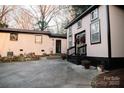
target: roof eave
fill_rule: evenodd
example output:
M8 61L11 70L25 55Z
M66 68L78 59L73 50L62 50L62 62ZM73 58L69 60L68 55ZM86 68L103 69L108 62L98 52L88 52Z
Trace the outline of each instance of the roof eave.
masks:
M51 34L50 37L58 38L62 38L66 39L68 37L66 35L56 34Z
M48 31L43 31L39 32L41 31L32 30L22 29L8 28L0 28L0 33L19 33L32 34L38 34L47 35L51 37L60 38L66 38L66 35L57 34L53 34Z
M21 33L34 34L41 34L48 35L52 33L48 32L42 32L34 30L22 29L9 28L0 28L0 32L4 32L9 33L13 32L16 33ZM35 31L36 31L36 32L35 33Z
M90 7L79 15L79 16L73 19L65 28L66 29L73 25L73 24L79 20L90 12L94 9L98 7L100 5L93 5Z

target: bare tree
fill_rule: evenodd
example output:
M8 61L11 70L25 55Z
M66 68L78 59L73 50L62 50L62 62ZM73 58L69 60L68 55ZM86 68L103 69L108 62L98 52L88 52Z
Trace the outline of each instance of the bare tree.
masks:
M47 28L49 23L52 19L59 11L59 10L58 6L53 5L55 6L51 5L39 5L37 6L31 6L31 10L28 11L30 11L30 15L35 19L37 24L39 27L41 31L43 31Z
M39 28L42 32L43 31L48 28L49 28L49 24L51 21L55 16L56 15L59 13L60 9L59 10L58 6L52 5L38 5L36 6L25 6L27 7L23 6L24 7L20 6L16 6L16 10L14 11L13 12L14 16L13 14L13 18L14 20L16 25L13 27L27 29L33 29L31 28L35 29Z
M33 20L33 18L26 9L18 6L16 9L16 11L13 11L14 15L13 18L16 23L16 27L18 28L25 29L34 29Z
M66 29L64 29L65 26L68 22L70 18L69 16L70 12L69 14L69 7L71 6L65 5L60 5L59 8L60 11L54 16L53 20L55 24L54 26L56 29L56 33L63 34L67 33L66 32Z
M7 14L8 15L12 10L13 12L14 6L1 5L0 8L0 23L1 27L5 27L4 26L6 27L7 26L7 22L9 18L8 18Z

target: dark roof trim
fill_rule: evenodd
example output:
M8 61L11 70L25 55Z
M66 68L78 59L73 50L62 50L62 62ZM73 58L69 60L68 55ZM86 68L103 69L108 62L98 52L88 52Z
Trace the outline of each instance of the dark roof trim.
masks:
M93 10L99 6L100 5L93 5L90 7L77 17L72 20L65 28L66 29L73 25L73 24L85 16Z
M19 33L32 34L39 34L48 35L49 37L60 38L66 38L66 35L58 34L53 34L48 31L44 31L32 30L22 29L8 28L0 28L0 32L9 33Z
M8 33L12 32L21 33L34 34L42 34L48 35L52 34L48 31L44 31L32 30L22 29L8 28L0 28L0 32L4 32Z
M67 38L66 34L51 34L50 37L57 38L61 38L66 39Z

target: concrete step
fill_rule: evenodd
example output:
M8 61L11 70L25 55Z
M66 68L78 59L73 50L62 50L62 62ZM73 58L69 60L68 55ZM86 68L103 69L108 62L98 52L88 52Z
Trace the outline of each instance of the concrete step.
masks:
M62 57L60 56L56 55L58 56L47 56L47 59L60 59Z

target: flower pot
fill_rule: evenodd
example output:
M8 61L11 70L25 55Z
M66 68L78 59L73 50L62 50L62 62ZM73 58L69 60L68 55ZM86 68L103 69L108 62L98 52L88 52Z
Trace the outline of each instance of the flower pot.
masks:
M85 69L89 69L90 68L90 64L89 63L85 63L87 64L84 64Z
M64 61L66 58L66 54L61 54L61 57Z
M90 67L90 61L86 60L82 60L81 63L85 68L85 69L89 69Z

